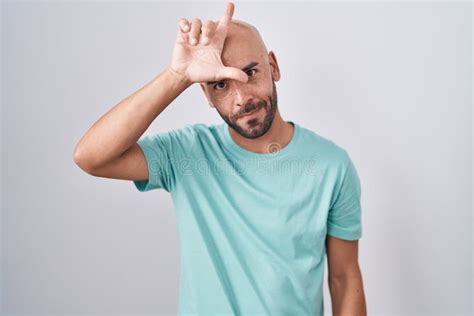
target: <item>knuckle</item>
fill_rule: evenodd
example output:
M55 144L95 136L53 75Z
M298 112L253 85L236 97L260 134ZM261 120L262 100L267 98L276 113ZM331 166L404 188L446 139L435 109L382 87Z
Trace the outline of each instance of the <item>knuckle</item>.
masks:
M203 33L210 33L212 31L213 27L214 26L210 23L207 22L203 25L202 30L203 28Z
M182 18L181 20L180 18L178 25L178 29L179 29L184 32L188 30L189 30L189 28L188 21L186 19Z

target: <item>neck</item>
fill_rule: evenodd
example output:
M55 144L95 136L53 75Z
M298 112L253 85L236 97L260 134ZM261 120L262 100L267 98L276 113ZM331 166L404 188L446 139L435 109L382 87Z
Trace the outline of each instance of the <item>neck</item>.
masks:
M238 145L250 151L258 153L270 153L275 151L275 148L283 148L289 144L292 138L294 131L294 127L289 123L282 119L278 110L277 110L275 114L274 120L269 130L263 135L254 139L248 139L235 132L231 127L227 127L232 138Z

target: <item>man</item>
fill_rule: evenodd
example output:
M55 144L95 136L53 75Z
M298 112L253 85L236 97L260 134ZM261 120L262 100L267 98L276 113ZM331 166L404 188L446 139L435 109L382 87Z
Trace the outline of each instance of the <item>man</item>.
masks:
M172 194L177 216L181 246L181 261L179 314L194 315L323 315L323 292L324 259L327 251L329 283L334 315L366 315L366 308L361 274L358 263L358 240L362 235L359 177L347 152L331 141L291 121L284 121L279 113L275 82L281 78L274 52L268 53L258 31L248 23L232 20L234 4L228 1L225 16L219 22L180 19L171 64L151 82L115 106L95 123L75 147L74 160L84 170L94 176L132 180L139 192L162 188ZM215 108L225 123L207 126L199 123L166 132L152 134L139 139L155 118L181 93L193 83L199 83L211 107Z

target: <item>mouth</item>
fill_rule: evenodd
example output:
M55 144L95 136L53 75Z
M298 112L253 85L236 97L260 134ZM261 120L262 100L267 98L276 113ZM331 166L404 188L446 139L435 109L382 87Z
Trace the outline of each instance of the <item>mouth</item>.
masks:
M239 119L245 117L251 116L258 112L261 108L262 107L259 107L247 113L242 114L244 115L239 116Z

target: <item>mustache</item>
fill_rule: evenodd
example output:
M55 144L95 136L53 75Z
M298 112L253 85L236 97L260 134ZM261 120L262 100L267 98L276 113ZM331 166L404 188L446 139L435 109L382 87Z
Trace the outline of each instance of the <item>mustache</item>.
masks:
M237 113L236 117L238 118L254 110L259 109L265 107L266 103L264 100L261 100L256 103L257 104L247 103L242 109L242 110Z

